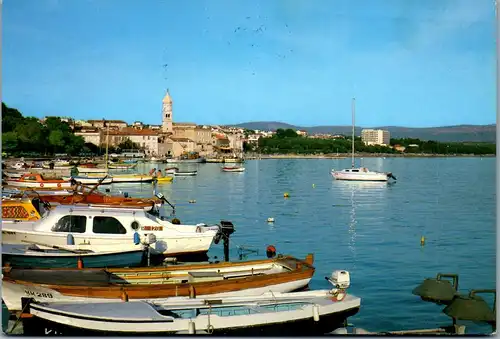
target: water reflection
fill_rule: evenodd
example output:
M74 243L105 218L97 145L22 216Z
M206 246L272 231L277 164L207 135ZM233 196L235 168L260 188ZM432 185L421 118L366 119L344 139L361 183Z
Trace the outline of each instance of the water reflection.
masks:
M351 208L349 228L349 233L350 237L349 244L349 250L350 250L352 254L353 264L353 269L356 269L356 248L355 243L356 245L356 228L357 224L356 217L355 192L355 188L353 185L351 188Z

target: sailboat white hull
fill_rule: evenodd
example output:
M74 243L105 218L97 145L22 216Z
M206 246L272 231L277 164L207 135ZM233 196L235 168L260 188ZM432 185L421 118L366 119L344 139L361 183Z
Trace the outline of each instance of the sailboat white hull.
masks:
M388 176L386 173L374 172L347 172L344 170L340 171L336 171L332 170L331 173L333 177L337 180L361 181L388 181Z

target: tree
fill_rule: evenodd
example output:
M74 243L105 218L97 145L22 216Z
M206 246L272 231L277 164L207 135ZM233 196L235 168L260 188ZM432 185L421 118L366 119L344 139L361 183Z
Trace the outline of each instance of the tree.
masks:
M292 129L287 129L285 130L280 128L276 130L276 135L275 133L276 138L281 138L294 137L298 137L298 134Z
M49 140L50 145L52 145L54 149L54 153L56 153L57 150L63 146L64 146L64 135L62 131L56 130L54 130L50 132L48 140Z
M123 141L119 144L116 146L120 149L141 149L141 147L139 144L132 142L128 137L127 139Z
M2 133L2 149L8 151L12 151L16 149L18 145L18 137L16 133L12 131L4 133Z

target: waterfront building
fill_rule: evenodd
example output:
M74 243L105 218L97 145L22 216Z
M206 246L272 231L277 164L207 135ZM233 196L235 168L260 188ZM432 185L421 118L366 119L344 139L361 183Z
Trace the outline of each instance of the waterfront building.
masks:
M103 131L97 128L86 128L74 133L75 136L80 136L84 139L85 143L91 143L97 146L101 145L101 144L106 141L103 139Z
M361 133L361 138L363 142L367 145L381 145L386 146L390 144L390 135L389 131L385 130L375 129L363 129Z

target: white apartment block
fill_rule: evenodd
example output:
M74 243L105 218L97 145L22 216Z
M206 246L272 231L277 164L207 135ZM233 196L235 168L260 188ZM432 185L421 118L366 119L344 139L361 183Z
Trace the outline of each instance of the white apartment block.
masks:
M390 143L390 135L389 131L385 130L365 129L363 129L361 133L361 137L363 142L367 145L389 145Z

